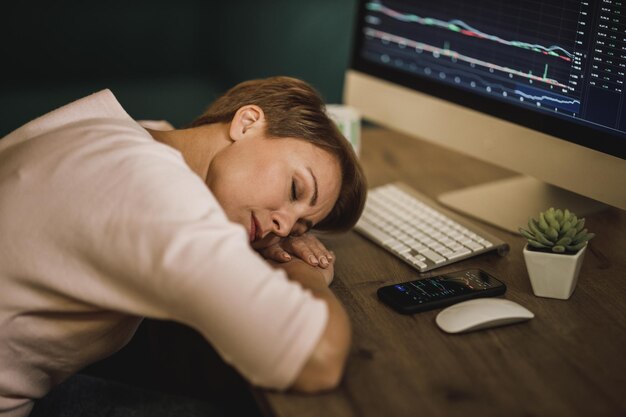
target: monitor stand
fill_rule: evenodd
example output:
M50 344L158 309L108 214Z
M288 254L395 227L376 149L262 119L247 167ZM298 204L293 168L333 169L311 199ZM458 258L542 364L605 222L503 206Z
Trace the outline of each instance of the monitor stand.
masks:
M539 213L551 207L557 208L568 209L581 218L609 207L604 204L526 176L516 176L509 178L442 194L438 198L439 202L452 209L508 231L518 234L518 227L526 227L529 217L537 218Z

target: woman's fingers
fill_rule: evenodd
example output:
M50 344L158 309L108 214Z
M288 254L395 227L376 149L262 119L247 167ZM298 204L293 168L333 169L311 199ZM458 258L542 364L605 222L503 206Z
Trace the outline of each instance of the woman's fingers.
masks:
M305 234L297 237L291 237L282 242L282 246L287 250L311 265L326 268L334 262L334 256L316 237L309 234Z
M292 256L296 256L310 265L320 267L325 269L333 265L335 258L334 253L330 252L314 235L308 234L280 239L277 243L261 245L257 249L261 255L268 259L278 262L286 262L292 259Z
M285 250L281 246L280 244L275 244L259 251L263 257L279 262L287 262L292 259L291 255Z

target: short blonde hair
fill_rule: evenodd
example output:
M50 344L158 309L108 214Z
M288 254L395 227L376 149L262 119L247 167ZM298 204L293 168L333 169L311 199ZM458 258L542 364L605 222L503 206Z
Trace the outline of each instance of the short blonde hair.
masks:
M307 141L335 156L340 164L342 177L339 197L329 215L316 225L314 229L330 231L346 231L353 227L359 219L364 207L367 189L366 179L357 157L351 145L338 129L334 122L328 117L324 103L319 94L306 82L294 78L281 76L243 82L237 85L213 102L205 112L191 123L191 127L215 123L230 123L238 110L243 106L253 104L259 106L264 112L267 124L266 134L270 137L281 138L289 137Z

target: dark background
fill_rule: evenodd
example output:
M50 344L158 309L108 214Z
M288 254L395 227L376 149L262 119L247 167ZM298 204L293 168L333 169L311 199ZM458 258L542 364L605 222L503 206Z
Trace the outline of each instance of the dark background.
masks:
M355 0L334 0L218 1L212 0L142 1L114 0L103 2L60 0L52 1L10 2L0 14L0 53L3 74L0 78L0 137L40 115L103 88L110 88L130 115L136 119L164 119L181 128L198 115L220 94L240 81L276 75L291 75L306 80L318 90L327 102L340 103L344 72L348 64Z

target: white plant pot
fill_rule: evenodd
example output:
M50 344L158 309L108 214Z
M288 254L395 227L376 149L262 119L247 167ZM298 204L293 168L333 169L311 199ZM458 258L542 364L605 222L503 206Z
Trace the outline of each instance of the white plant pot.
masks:
M533 291L536 296L560 299L568 299L573 292L576 286L579 273L587 246L587 244L575 254L571 255L550 253L529 250L527 244L523 251L524 256Z

